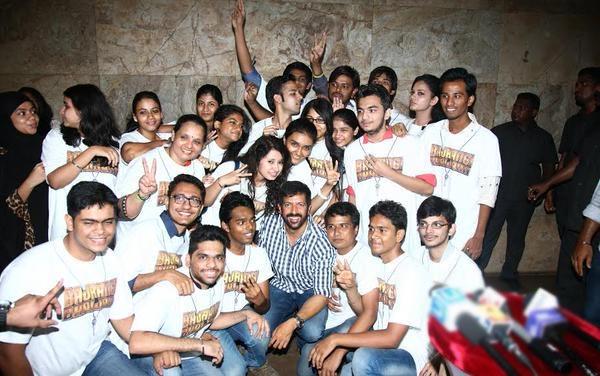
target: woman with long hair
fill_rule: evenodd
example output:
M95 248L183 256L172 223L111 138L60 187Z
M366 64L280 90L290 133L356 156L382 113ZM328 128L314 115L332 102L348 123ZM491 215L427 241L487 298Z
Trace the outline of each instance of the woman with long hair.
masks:
M140 91L134 97L132 103L132 112L128 119L125 133L121 134L120 145L121 166L125 166L133 159L157 147L163 146L169 143L170 134L158 132L163 120L161 103L156 93L149 91Z
M197 115L201 117L207 125L207 129L209 134L214 130L214 117L217 110L223 103L223 98L221 90L217 86L210 84L205 84L198 89L196 95L196 109Z
M330 102L322 98L317 98L307 103L302 112L301 117L310 121L315 127L317 131L317 138L310 155L307 159L312 171L310 177L311 189L316 195L311 202L311 210L313 214L322 214L330 204L338 200L335 188L337 184L332 185L328 183L328 172L336 167L339 173L339 167L341 162L334 144L328 142L328 134L332 129L332 122L333 110Z
M419 137L422 133L427 125L441 120L445 118L439 102L439 80L436 76L429 74L425 74L415 78L411 87L409 107L410 111L411 119L406 126L408 134Z
M39 133L37 109L31 99L18 92L5 92L0 94L0 126L3 136L0 140L0 272L24 250L47 241L48 205L48 187L45 181L44 168L40 160L43 138Z
M213 173L214 181L209 188L218 187L220 191L213 203L202 216L202 224L220 225L219 214L221 198L231 191L239 191L253 198L256 209L256 222L258 231L265 214L271 214L275 209L279 188L286 178L290 167L290 159L289 154L283 143L279 138L272 136L262 136L257 140L243 157L238 161L228 161L221 164ZM228 177L237 171L239 178L233 181Z
M333 154L339 162L338 168L340 173L340 181L337 186L338 190L337 193L340 201L347 201L348 196L346 191L347 187L346 171L344 163L344 151L346 147L356 139L362 135L362 130L359 126L359 122L354 112L348 109L341 109L334 112L332 122L332 127L326 136L326 142L330 145L333 150Z
M72 186L81 181L96 181L104 184L114 190L119 160L118 149L118 140L120 133L116 125L113 112L104 95L99 88L91 84L79 84L64 90L64 104L60 111L62 122L60 128L51 129L44 140L41 159L44 165L47 181L50 186L49 197L49 219L48 236L50 240L62 237L66 234L65 214L67 213L66 206L66 197Z
M248 140L249 131L252 124L250 119L242 108L235 105L226 104L219 107L214 115L214 127L216 131L216 138L206 144L201 154L200 160L204 166L207 173L214 171L217 166L224 162L237 159L239 152Z

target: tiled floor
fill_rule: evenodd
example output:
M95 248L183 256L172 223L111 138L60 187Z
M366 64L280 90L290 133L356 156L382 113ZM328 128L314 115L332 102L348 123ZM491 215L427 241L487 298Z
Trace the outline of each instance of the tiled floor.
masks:
M269 364L281 375L295 375L295 369L299 356L295 342L293 342L286 353L282 354L270 354L268 360ZM528 275L521 275L521 283L523 287L521 293L527 294L535 292L537 288L541 287L551 292L555 291L554 284L555 275L549 274L532 274ZM485 278L487 284L500 291L506 291L508 286L496 275L490 275Z

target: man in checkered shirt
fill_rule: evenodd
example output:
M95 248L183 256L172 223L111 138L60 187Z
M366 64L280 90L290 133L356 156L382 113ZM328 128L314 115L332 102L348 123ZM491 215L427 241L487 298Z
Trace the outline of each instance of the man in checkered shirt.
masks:
M265 316L272 330L270 346L275 349L285 349L295 331L298 335L298 347L302 348L303 344L317 342L322 336L327 316L327 300L330 295L332 283L332 272L336 251L330 243L324 230L314 223L309 215L311 196L309 188L303 183L296 181L288 181L282 185L280 199L278 205L278 212L266 217L259 235L259 245L267 251L274 274L270 282L270 308Z

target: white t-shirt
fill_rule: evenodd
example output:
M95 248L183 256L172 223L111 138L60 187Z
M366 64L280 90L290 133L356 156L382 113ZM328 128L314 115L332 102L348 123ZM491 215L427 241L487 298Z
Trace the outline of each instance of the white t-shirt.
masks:
M0 277L0 296L13 302L27 294L44 295L62 278L64 282L64 291L57 297L64 313L60 321L53 312L53 320L58 321L57 330L38 329L19 332L8 331L0 333L0 341L7 343L26 344L26 355L36 375L81 375L86 367L96 355L102 343L107 337L111 328L109 320L118 320L127 318L133 314L132 299L130 291L125 279L121 277L121 269L118 260L110 249L96 256L94 260L87 262L76 259L64 248L63 239L58 239L37 246L22 254L7 267Z
M394 108L391 109L391 114L389 124L391 126L401 123L405 125L408 129L408 123L411 119L407 116L401 113L398 109Z
M244 255L236 255L228 249L226 252L226 260L225 271L222 279L224 283L225 294L223 299L222 308L222 312L231 312L240 310L249 303L244 294L240 289L242 283L252 277L258 284L269 280L274 274L271 267L270 261L264 248L253 245L246 245Z
M66 227L65 216L67 213L67 196L73 186L82 181L96 181L104 184L114 191L118 167L105 167L101 166L91 161L87 166L79 166L84 169L74 178L74 180L62 188L56 189L49 188L49 195L48 199L49 211L48 236L50 240L61 238L67 234ZM68 163L76 158L84 151L88 148L82 141L79 146L73 147L66 144L62 137L60 127L49 131L43 142L41 159L47 176L58 168Z
M327 182L325 166L326 162L329 166L329 168L333 169L332 159L326 146L325 140L323 138L315 144L308 159L308 162L311 168L311 177L313 188L314 188L313 197L319 194L318 193ZM333 195L333 191L329 196L329 197L317 211L315 214L320 215L325 212Z
M501 161L497 137L491 131L479 124L473 114L468 114L472 121L467 127L457 134L450 133L448 129L448 119L427 126L420 139L428 157L428 171L436 175L437 184L434 190L434 195L450 200L455 206L457 213L457 232L451 241L457 249L462 250L467 240L474 235L478 223L479 209L480 179L484 177L498 177L502 175Z
M266 87L268 83L268 80L266 80L260 74L261 78L261 83L259 87L256 100L265 110L271 111L268 104L266 97ZM304 108L307 103L316 98L314 91L310 90L306 95L306 97L301 101L301 105L300 109L299 114L292 116L293 121L301 116L300 115L303 111Z
M377 272L380 263L379 259L372 255L369 247L358 242L351 251L344 255L337 254L336 261L342 263L347 260L352 272L356 274L356 281L358 293L362 296L368 293L374 289L378 288ZM341 324L349 318L356 316L349 303L346 293L336 286L334 281L334 288L339 296L340 312L329 311L325 327L327 329L333 328Z
M291 166L288 174L287 181L298 181L304 183L309 189L311 193L311 197L314 197L317 193L317 189L314 183L312 174L312 170L307 160L304 160L298 164Z
M348 184L354 190L356 197L356 205L361 215L361 220L358 240L367 243L367 239L369 220L368 212L371 207L380 200L393 200L402 204L407 213L407 226L403 249L410 253L415 252L420 245L420 241L416 227L416 202L421 196L412 192L389 179L378 176L365 165L365 157L368 153L383 161L397 171L401 171L405 175L413 177L427 173L425 157L417 139L411 136L397 137L389 132L389 137L378 143L366 142L364 136L352 142L345 151L344 161L347 174Z
M162 270L177 269L183 265L183 259L187 252L185 245L189 243L189 233L187 230L183 236L170 237L164 224L162 218L148 219L140 222L131 227L128 231L121 236L115 248L115 252L122 264L125 272L125 277L129 282L140 274L144 274Z
M247 142L244 146L240 151L239 155L242 156L246 154L251 146L261 137L263 136L263 132L266 127L272 125L273 121L273 116L262 120L253 124L250 130ZM285 130L281 129L277 131L276 137L283 138Z
M119 151L120 153L124 144L129 143L147 143L151 141L141 134L138 129L122 134L119 143ZM164 140L171 138L171 133L156 133L160 138ZM120 158L119 165L119 169L125 168L129 164L122 159L124 158Z
M139 179L144 175L143 164L144 158L150 168L152 161L156 159L156 173L155 178L159 189L149 197L145 202L138 216L132 221L120 221L118 229L118 238L135 224L140 222L146 219L157 218L165 208L164 204L168 201L167 193L169 184L178 174L190 174L201 180L205 173L204 168L198 160L192 160L188 166L183 166L178 164L170 157L165 148L159 147L133 159L125 170L119 172L116 186L117 196L122 197L136 191L139 185Z
M421 370L428 360L428 348L429 341L427 327L427 322L430 303L429 293L432 283L427 273L419 263L406 253L405 253L386 264L380 263L378 272L379 288L380 292L378 308L378 316L373 328L377 330L383 330L387 328L389 323L401 324L409 327L398 348L408 351L412 356L415 362L417 372Z
M421 256L419 260L435 284L443 284L458 289L466 294L474 292L485 287L482 272L474 261L463 252L456 249L452 244L449 243L439 262L432 261L428 251L425 247L421 247Z
M411 135L416 137L420 137L423 133L425 129L428 126L422 126L418 125L415 123L415 119L409 119L409 120L405 125L407 129L409 135Z
M229 186L221 190L214 203L209 207L207 207L201 218L201 223L204 225L214 225L220 227L219 213L223 197L229 193L234 191L243 193L249 196L255 200L266 204L267 194L267 186L264 184L255 188L254 196L251 193L250 179L242 178L239 184ZM221 177L235 170L235 161L228 161L220 165L219 165L212 175L214 179L213 184L216 184L216 180ZM264 211L256 213L256 229L260 231L264 215Z
M148 289L146 294L139 298L135 297L135 317L130 331L145 331L159 333L167 336L179 338L200 338L219 314L224 292L223 278L219 278L214 286L205 290L195 286L192 295L180 296L176 287L167 281L163 281ZM199 354L189 353L182 353L182 358L187 358L199 356ZM182 274L189 275L189 270L185 267L178 269Z
M214 140L205 145L204 149L203 149L199 158L200 161L206 170L213 171L221 162L226 151L226 149L220 148Z

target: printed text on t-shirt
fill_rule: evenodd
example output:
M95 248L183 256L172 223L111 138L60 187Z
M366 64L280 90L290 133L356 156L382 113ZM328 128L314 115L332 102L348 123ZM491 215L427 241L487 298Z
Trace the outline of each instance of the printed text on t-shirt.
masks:
M156 261L155 267L155 271L176 269L182 266L181 260L181 256L177 254L173 253L169 253L165 251L159 251Z
M382 279L378 278L379 300L383 304L388 306L392 310L394 306L396 301L396 286L393 284L388 284Z
M430 153L430 160L432 165L447 168L464 175L469 175L471 169L474 161L475 155L467 152L458 150L449 147L445 147L432 143Z
M196 312L197 311L185 312L183 316L182 337L187 337L196 333L203 328L208 325L212 323L215 318L217 314L220 302L217 302L210 307L204 310Z
M87 284L84 289L79 286L65 288L63 294L64 298L63 309L63 320L73 319L84 315L91 312L98 311L104 308L112 306L113 301L116 288L116 278L107 281Z
M225 292L234 291L241 292L241 288L242 284L252 278L257 282L258 275L258 271L248 271L244 272L240 271L233 271L231 272L227 272L223 274L223 279L225 286Z
M356 168L356 172L358 183L372 178L381 177L380 175L376 174L374 170L368 167L363 159L358 159L355 163ZM374 158L379 161L382 161L394 170L398 172L401 172L403 168L403 157L386 157L384 158Z

